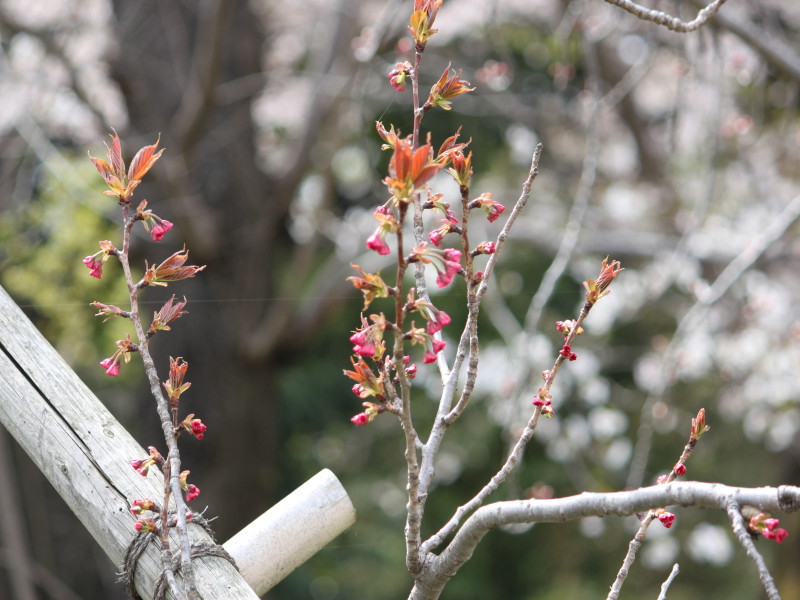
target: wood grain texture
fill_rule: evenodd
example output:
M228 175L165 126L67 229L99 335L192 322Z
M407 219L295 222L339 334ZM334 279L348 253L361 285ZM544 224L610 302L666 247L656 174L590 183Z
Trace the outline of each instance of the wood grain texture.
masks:
M135 519L128 509L133 499L147 497L159 501L163 496L162 477L155 471L145 478L139 475L129 466L132 459L145 457L147 453L117 421L26 317L4 290L0 287L0 420L55 488L112 561L119 566L133 536ZM194 562L198 588L205 600L256 599L256 595L239 574L228 562L218 558L205 558ZM136 583L139 594L149 600L160 565L154 543L139 561ZM191 540L208 538L197 526L190 526Z

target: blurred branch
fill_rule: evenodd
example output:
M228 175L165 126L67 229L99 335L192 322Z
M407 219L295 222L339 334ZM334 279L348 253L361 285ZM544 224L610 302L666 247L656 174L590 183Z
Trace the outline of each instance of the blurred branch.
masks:
M675 376L678 368L678 351L687 334L694 331L707 316L709 310L770 246L780 239L789 227L800 218L800 196L797 196L779 213L759 235L754 236L742 251L731 260L711 285L702 293L680 321L671 340L664 351L663 374L661 381L655 390L651 391L641 410L642 417L632 458L626 487L637 487L643 480L652 439L652 408L661 398Z
M742 22L726 13L719 13L712 22L712 26L729 31L737 36L761 54L768 63L774 68L796 80L800 80L800 54L795 50L795 46L788 44L773 31L766 31L751 22ZM696 6L702 6L701 0L689 0Z
M227 14L231 5L231 0L215 0L211 2L201 3L201 8L198 15L199 21L196 37L196 45L190 70L189 88L183 92L183 100L174 117L174 130L179 141L181 152L190 155L215 104L215 94L219 76Z
M666 27L666 28L679 33L687 33L695 31L706 24L717 12L722 5L727 0L716 0L701 10L695 19L689 22L685 22L664 12L644 7L635 3L630 0L605 0L607 3L612 4L626 11L640 19L653 22Z
M45 30L31 28L9 19L7 15L0 13L0 28L8 29L12 35L21 33L32 37L41 42L48 54L60 62L64 69L69 79L67 86L92 114L97 121L101 129L109 129L110 127L105 116L91 100L80 81L77 68L69 59L63 48L58 45L55 38L60 30Z

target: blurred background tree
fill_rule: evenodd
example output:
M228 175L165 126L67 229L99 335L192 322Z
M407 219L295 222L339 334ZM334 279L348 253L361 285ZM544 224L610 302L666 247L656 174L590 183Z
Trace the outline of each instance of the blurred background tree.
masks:
M113 126L127 154L160 136L167 151L139 195L177 228L156 251L167 255L185 241L205 273L184 287L190 313L153 347L162 370L171 354L189 361L187 406L210 426L203 444L184 444L185 458L223 541L323 466L339 475L358 509L357 525L270 592L269 597L319 600L405 597L411 584L403 565L404 470L401 434L390 417L355 431L347 418L361 409L343 375L362 299L345 281L351 263L378 265L365 249L387 164L373 125L376 118L410 132L410 100L387 85L387 72L414 52L406 28L411 0L310 0L306 2L210 0L204 2L4 0L0 16L0 280L57 348L138 439L147 440L159 425L136 367L111 382L96 363L108 355L119 330L96 327L90 300L115 301L119 272L92 280L79 260L116 235L116 207L100 194L101 182L87 158ZM560 338L552 322L572 317L582 298L580 284L609 253L627 268L587 321L578 356L557 384L558 416L540 426L521 470L503 493L509 497L615 490L650 483L674 464L698 407L706 406L712 428L689 463L689 477L741 485L796 483L800 477L798 254L800 131L798 108L800 7L775 0L727 3L709 26L691 35L674 34L597 0L445 1L426 55L425 84L432 84L451 61L478 89L429 122L435 146L460 125L474 153L473 191L490 191L507 204L517 197L536 141L546 147L531 202L497 271L496 288L485 307L480 395L443 447L437 471L440 484L427 509L443 521L493 473L530 410L531 393L519 393L551 364ZM445 591L444 598L603 598L634 530L631 521L588 519L578 524L494 531ZM38 566L41 598L123 598L112 567L40 475L7 439L0 439L15 455L0 477L18 493L21 511L0 507L26 526L28 558ZM672 530L654 527L622 595L653 595L675 560L682 565L669 597L744 599L763 595L755 571L729 534L723 516L681 511ZM800 598L800 523L795 515L784 524L791 534L781 547L764 547L785 598ZM464 312L462 293L450 290L436 300L456 321ZM658 2L658 7L691 20L699 7L692 2ZM0 529L0 566L21 549ZM7 572L0 569L0 597L9 597ZM444 177L434 185L452 194ZM164 299L151 293L154 311Z

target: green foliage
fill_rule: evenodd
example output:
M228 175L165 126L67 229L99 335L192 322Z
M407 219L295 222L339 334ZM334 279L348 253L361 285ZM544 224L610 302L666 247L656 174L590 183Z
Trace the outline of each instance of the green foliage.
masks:
M39 328L73 368L89 368L114 351L114 341L123 337L130 329L129 324L117 318L101 327L101 320L93 316L96 311L89 303L96 300L126 305L120 291L125 289L121 268L115 260L106 263L102 279L91 278L82 258L97 251L97 240L116 239L122 228L117 220L120 211L111 197L102 194L104 183L86 157L61 154L53 156L42 165L40 182L35 191L37 196L27 205L0 214L0 282L34 320ZM98 367L87 372L102 375L102 370ZM123 381L133 376L122 369Z

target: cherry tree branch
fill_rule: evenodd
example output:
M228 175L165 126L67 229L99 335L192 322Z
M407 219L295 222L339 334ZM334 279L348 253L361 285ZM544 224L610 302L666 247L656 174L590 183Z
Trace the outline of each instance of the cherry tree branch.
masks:
M679 33L687 33L695 31L706 24L717 12L727 0L716 0L698 12L697 17L691 21L685 22L664 12L644 7L629 0L605 0L607 3L612 4L620 8L642 20L650 21L666 27L666 28Z
M734 487L716 483L696 482L673 482L668 484L610 493L584 493L563 498L544 500L535 499L497 502L482 507L469 517L448 546L439 556L428 555L424 577L418 578L409 598L437 598L445 584L472 555L476 546L490 530L513 523L560 523L590 516L626 516L658 507L673 505L700 508L714 508L728 511L739 510L735 507L746 505L755 507L764 512L790 513L800 509L800 487L790 486L751 488Z
M167 504L171 491L176 508L176 527L180 543L181 569L189 600L200 598L196 588L191 558L186 519L187 509L180 486L180 471L181 464L175 431L169 404L163 393L155 365L149 350L149 340L141 321L138 303L138 284L134 284L129 263L130 231L134 221L129 218L129 206L123 208L123 247L118 256L123 268L124 275L129 291L131 307L130 316L138 338L138 351L141 356L152 394L156 401L156 406L168 450L167 461L165 468L165 479L167 478L166 468L170 468L168 478L169 486L165 480L165 499L163 510L168 511ZM171 589L179 600L183 597L175 581L170 568L171 558L169 550L168 539L165 534L162 545L162 556L165 561L163 566ZM163 518L161 527L168 528L168 521Z
M660 593L657 600L666 600L666 594L669 587L679 573L679 567L678 563L675 563L668 578L664 582L661 587Z
M477 322L478 310L481 300L486 291L498 256L507 239L511 228L527 203L530 195L533 182L538 174L538 166L543 147L540 143L534 150L529 171L526 179L523 183L521 193L496 240L496 253L491 255L485 268L483 281L479 285L470 304L467 322L461 336L452 368L445 379L435 421L428 439L424 447L420 472L420 494L426 496L434 475L434 462L446 430L460 415L469 400L469 395L462 396L455 408L451 409L460 371L467 356L467 350L471 343L470 331ZM433 547L426 541L427 548Z

